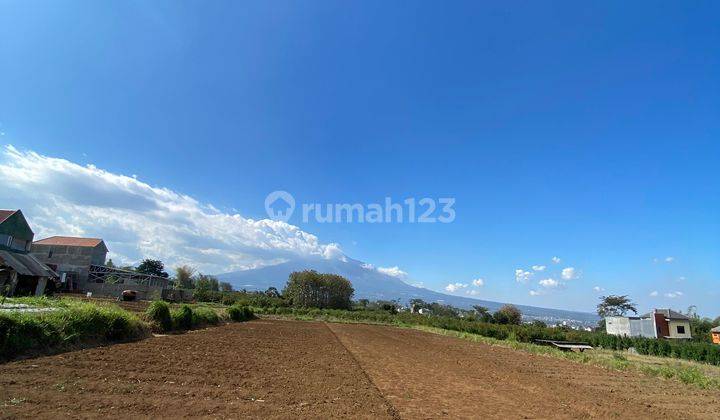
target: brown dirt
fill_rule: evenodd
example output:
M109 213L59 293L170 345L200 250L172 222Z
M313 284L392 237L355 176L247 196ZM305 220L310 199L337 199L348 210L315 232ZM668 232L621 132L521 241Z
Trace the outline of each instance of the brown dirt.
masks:
M303 417L390 418L391 408L352 357L324 324L258 320L175 335L156 337L139 342L116 345L9 363L0 366L0 417L44 418L73 417L120 417L124 418L197 416L216 417L292 418Z
M702 391L674 382L648 378L638 374L612 372L559 359L550 358L417 331L378 326L259 320L182 334L8 363L0 366L0 417L44 418L71 417L176 417L180 416L278 418L387 418L400 416L406 418L466 417L481 418L659 417L666 418L718 418L720 391Z
M445 416L468 418L720 418L720 392L699 390L676 382L654 379L640 374L611 371L554 358L433 334L390 327L350 324L328 324L336 335L355 357L381 391L403 418L436 418Z

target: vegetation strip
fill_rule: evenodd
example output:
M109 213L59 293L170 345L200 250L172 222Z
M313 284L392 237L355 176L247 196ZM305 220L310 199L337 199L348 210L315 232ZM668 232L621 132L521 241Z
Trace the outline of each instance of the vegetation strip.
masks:
M225 310L198 305L184 305L172 310L166 302L160 301L152 302L144 314L137 315L110 303L101 304L74 299L51 299L43 297L9 298L7 302L12 305L28 305L28 307L54 309L47 311L23 311L9 310L0 312L0 360L8 360L21 356L28 356L52 353L96 345L137 340L149 337L152 331L159 332L182 331L220 324L227 321L240 322L255 318L251 308L238 305L233 306Z

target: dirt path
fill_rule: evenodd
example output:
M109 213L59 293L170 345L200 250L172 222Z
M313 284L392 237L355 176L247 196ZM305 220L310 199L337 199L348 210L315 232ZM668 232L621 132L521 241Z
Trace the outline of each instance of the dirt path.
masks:
M614 418L720 418L720 391L702 391L673 382L652 379L638 374L614 372L561 360L413 330L356 324L327 324L350 351L403 418L437 418L446 416L459 418L570 418L589 417Z
M640 375L612 372L564 361L412 330L366 325L260 320L187 333L21 361L0 365L0 418L99 418L164 418L197 416L219 418L401 418L552 418L589 417L618 418L719 418L720 392L702 391L670 381L654 380Z
M154 338L134 343L122 344L9 363L0 366L0 417L46 418L71 417L120 417L124 418L200 416L215 417L293 418L302 417L388 418L390 407L351 356L324 324L258 320L240 324L232 324L186 334Z

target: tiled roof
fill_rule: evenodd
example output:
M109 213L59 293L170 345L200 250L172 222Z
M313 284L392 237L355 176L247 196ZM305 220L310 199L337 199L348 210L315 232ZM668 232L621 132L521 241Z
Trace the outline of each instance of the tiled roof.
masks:
M43 245L62 245L66 246L87 247L95 247L104 241L98 238L87 238L73 237L57 236L53 236L48 238L33 242L34 244Z
M0 210L0 223L4 222L4 221L17 211L18 210Z

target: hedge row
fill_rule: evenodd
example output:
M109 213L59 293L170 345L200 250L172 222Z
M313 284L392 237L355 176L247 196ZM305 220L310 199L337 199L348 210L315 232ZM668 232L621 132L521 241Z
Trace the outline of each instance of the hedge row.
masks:
M394 315L384 311L355 311L285 308L259 308L258 311L262 313L286 315L307 316L315 318L330 318L353 321L420 325L473 334L503 340L513 340L521 342L532 342L538 339L588 342L595 347L617 350L626 350L632 347L640 354L683 359L720 365L720 347L709 343L681 340L670 340L635 337L622 337L600 333L549 328L531 324L511 325L493 324L459 318L428 316L404 312Z

